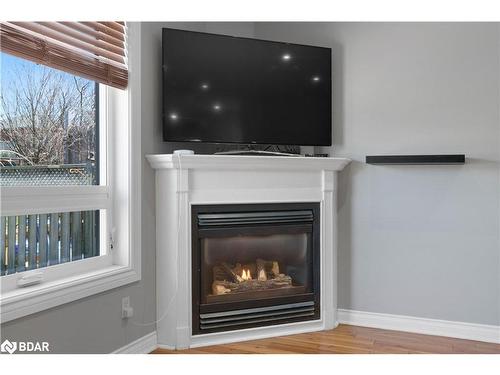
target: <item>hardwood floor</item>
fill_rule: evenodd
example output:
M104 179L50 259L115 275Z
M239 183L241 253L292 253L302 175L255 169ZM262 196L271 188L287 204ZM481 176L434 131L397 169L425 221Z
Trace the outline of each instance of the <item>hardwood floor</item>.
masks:
M389 354L409 354L413 353L432 354L438 353L455 354L500 354L500 344L496 344L436 336L345 325L339 325L336 329L328 331L301 334L229 344L177 351L161 349L154 350L153 354L366 354L370 353Z

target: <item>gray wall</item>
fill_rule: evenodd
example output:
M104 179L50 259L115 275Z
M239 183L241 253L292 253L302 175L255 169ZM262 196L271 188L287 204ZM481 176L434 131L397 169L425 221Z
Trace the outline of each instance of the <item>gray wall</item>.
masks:
M332 155L353 158L353 163L339 177L339 308L487 324L500 325L500 249L499 238L500 184L499 49L499 24L449 23L394 23L256 23L255 30L256 37L331 47L333 55L333 108L334 116L333 147L327 149ZM364 163L365 154L420 154L465 153L468 159L464 166L371 166Z
M3 324L1 328L1 338L19 341L49 341L52 353L109 353L155 330L156 311L155 268L155 220L154 173L143 156L142 173L142 280L136 283ZM253 23L214 23L209 25L202 23L143 23L141 28L142 50L141 74L142 84L142 154L171 152L175 145L165 144L161 140L161 26L246 36L253 36ZM127 321L121 319L121 298L129 295L135 316Z
M334 61L334 138L333 155L351 157L355 161L340 177L339 214L339 288L341 308L500 325L499 192L500 127L499 122L499 34L497 24L401 24L337 23L333 24L247 23L143 23L142 28L142 154L169 152L177 146L161 142L161 26L257 37L333 47ZM100 353L110 352L154 330L155 310L154 173L144 159L143 163L142 240L142 281L134 284L10 322L2 325L2 339L50 341L54 353ZM406 167L368 166L363 163L365 154L414 153L442 153L463 152L470 158L465 166L418 166ZM128 323L120 318L122 296L130 296L136 314Z

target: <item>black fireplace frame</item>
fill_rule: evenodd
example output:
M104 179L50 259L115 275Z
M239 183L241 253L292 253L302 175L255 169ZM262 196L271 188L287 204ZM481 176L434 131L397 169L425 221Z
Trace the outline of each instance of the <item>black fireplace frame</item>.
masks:
M257 204L249 203L239 204L191 205L191 211L192 263L192 331L193 335L280 324L320 319L320 289L321 271L320 267L321 233L321 207L320 202L302 202L298 203L275 203ZM200 237L199 233L200 229L197 220L199 214L268 212L277 211L297 211L299 210L311 210L313 215L312 220L312 230L309 239L312 258L312 291L308 293L254 300L249 300L219 303L201 304L201 239L206 237ZM239 324L221 329L215 328L200 330L200 315L247 309L256 309L269 310L281 305L292 306L310 305L312 315L291 317L280 319L276 322L272 320L253 323ZM288 228L295 230L300 224L287 223L270 225L265 223L253 223L245 228L264 233L278 226L282 230ZM211 230L217 230L216 224ZM228 228L221 228L226 232Z

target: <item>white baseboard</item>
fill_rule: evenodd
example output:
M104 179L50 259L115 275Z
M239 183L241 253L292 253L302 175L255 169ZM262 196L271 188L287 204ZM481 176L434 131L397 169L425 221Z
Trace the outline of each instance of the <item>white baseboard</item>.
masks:
M156 330L116 350L111 354L147 354L154 350L158 347L157 340L157 335Z
M450 321L389 314L367 312L351 310L338 309L338 319L339 323L360 326L425 334L450 337L494 343L500 343L500 326L489 325Z

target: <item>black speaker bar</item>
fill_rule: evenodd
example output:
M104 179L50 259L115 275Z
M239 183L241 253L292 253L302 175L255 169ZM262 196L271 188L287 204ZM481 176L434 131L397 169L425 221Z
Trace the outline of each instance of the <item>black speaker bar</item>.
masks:
M428 164L465 164L465 154L448 154L446 155L386 155L370 156L366 156L366 164L407 164L411 165Z

